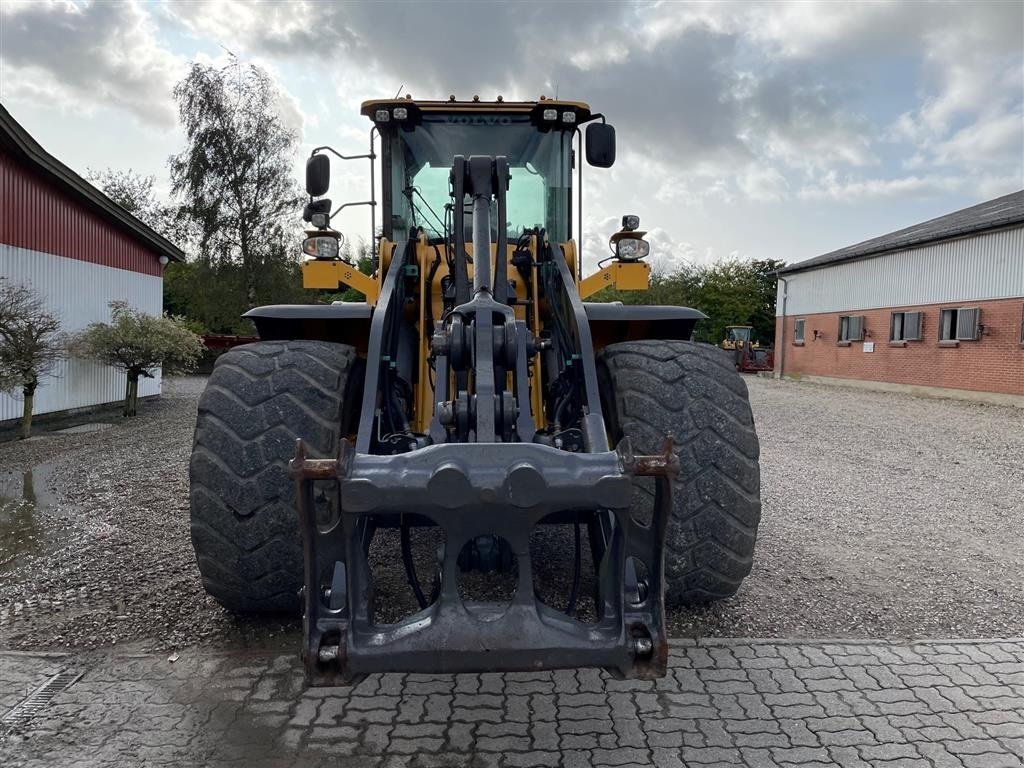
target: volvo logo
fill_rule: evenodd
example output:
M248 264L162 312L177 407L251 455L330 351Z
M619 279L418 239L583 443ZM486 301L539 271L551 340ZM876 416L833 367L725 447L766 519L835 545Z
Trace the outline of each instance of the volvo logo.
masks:
M447 115L444 120L447 124L470 125L512 125L512 120L509 116L491 115Z

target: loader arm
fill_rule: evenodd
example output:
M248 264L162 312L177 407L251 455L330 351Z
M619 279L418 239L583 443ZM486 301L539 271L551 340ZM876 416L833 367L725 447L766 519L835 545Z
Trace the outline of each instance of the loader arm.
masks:
M532 235L529 265L522 260L523 283L518 290L508 280L506 198L510 175L503 156L456 156L451 172L454 206L472 205L472 275L462 227L455 228L450 256L452 305L433 329L427 354L434 381L426 428L420 432L400 396L399 372L405 331L408 296L420 282L416 238L396 247L381 285L370 326L364 391L355 443L344 441L338 459L309 459L300 440L290 469L295 477L304 551L304 660L313 683L336 684L376 671L474 671L599 666L626 677L655 677L664 674L667 649L663 617L662 551L677 459L669 437L658 456L634 456L628 441L611 449L602 413L589 320L563 248ZM435 597L421 611L393 625L374 624L369 604L372 588L366 536L377 528L400 525L409 515L443 530L445 545L439 556L440 583ZM551 516L589 526L600 552L596 624L546 606L536 593L529 534ZM517 584L511 603L466 603L459 595L460 552L489 537L505 542L516 564ZM651 525L641 526L629 516L632 477L655 476L659 496ZM339 496L339 518L327 527L316 517L316 488L329 481ZM534 398L530 381L540 373L542 356L549 381L546 397ZM649 579L638 589L633 559L643 562ZM517 316L519 294L537 298ZM497 242L491 243L492 223L496 224Z

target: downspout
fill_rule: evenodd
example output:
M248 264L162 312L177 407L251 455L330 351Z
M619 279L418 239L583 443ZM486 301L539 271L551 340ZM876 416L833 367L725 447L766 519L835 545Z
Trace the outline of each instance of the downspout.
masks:
M786 347L786 330L785 325L788 294L788 280L776 272L777 279L783 283L783 290L781 320L782 320L779 344L780 348L778 378L781 380L784 376L785 351Z

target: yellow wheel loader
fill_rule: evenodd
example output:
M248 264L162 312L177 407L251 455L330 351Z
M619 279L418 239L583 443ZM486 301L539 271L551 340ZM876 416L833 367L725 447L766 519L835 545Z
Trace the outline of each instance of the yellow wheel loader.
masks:
M345 155L323 146L307 161L303 279L307 289L359 290L365 302L260 307L249 312L260 340L222 354L201 397L190 469L192 537L204 586L224 607L241 612L302 611L304 635L302 655L311 684L346 684L372 672L457 672L599 667L623 677L660 677L666 670L665 603L691 605L731 596L750 570L760 510L759 448L745 386L723 351L689 340L701 314L696 309L586 302L605 286L641 291L648 286L648 244L633 215L612 238L611 262L584 278L580 251L583 165L608 169L615 160L615 129L584 103L563 100L467 102L377 99L361 106L372 125L368 152ZM372 276L339 256L339 235L330 222L341 208L359 204L381 221ZM333 208L328 193L331 157L370 162L371 196ZM381 559L405 570L413 612L391 618L377 581ZM568 532L553 548L534 547L536 535L552 526ZM499 576L509 588L499 594L473 587ZM436 545L414 554L413 537L430 533ZM571 575L553 585L546 575L560 565Z
M774 370L774 354L771 348L762 348L758 341L753 339L753 326L726 326L726 337L719 345L722 349L731 352L737 370L743 373L755 373Z

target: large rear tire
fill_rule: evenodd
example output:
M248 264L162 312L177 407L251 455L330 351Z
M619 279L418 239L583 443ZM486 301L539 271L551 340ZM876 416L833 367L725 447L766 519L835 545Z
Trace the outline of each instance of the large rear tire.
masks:
M318 341L293 340L254 343L237 347L220 356L200 400L190 470L191 534L204 588L226 608L242 612L296 612L299 607L298 593L302 580L302 551L294 494L294 481L287 475L287 462L294 456L296 438L302 437L314 457L336 457L341 437L355 427L347 400L359 407L350 385L350 374L358 357L351 346Z
M605 347L597 357L602 404L609 433L614 442L629 436L638 453L655 453L664 434L673 433L680 457L681 475L673 486L673 501L665 548L666 603L696 605L733 595L750 572L760 515L759 445L745 383L737 372L729 354L709 345L675 340L623 342ZM634 480L633 516L649 514L654 502L654 482L649 477Z

